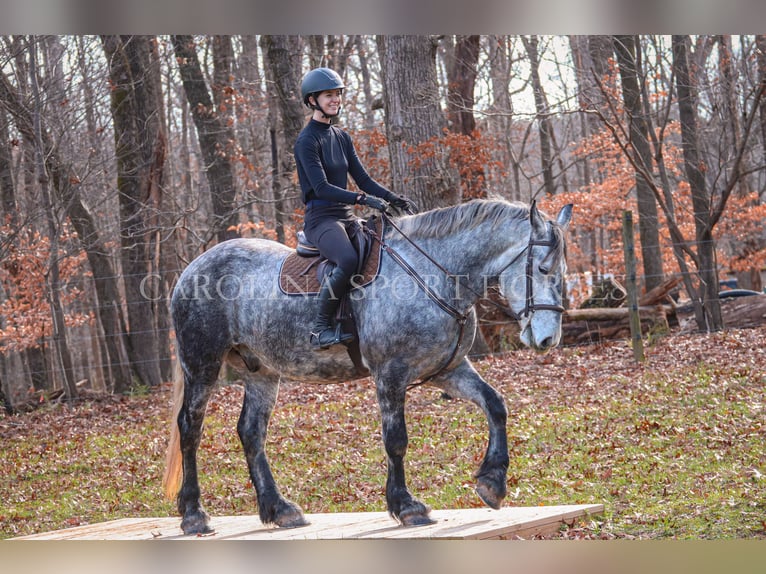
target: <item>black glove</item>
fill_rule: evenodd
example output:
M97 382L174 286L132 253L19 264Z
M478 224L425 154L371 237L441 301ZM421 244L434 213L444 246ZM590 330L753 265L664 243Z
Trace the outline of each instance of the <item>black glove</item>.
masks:
M389 203L398 209L404 211L408 212L412 214L416 213L418 210L417 206L415 202L403 196L394 194L392 193L389 199Z
M357 202L361 205L365 205L373 208L385 213L388 209L389 206L387 202L375 196L367 195L362 194L359 198Z

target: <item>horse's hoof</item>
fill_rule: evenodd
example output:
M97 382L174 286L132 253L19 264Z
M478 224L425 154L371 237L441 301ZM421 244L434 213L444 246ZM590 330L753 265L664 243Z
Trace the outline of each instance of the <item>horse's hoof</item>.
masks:
M400 515L400 519L403 526L408 527L425 526L437 523L432 519L427 515L417 514L413 514L415 515L401 516Z
M475 489L477 494L486 505L496 510L500 508L505 497L505 493L500 493L490 485L484 482L479 481Z
M407 527L414 526L422 526L434 524L434 520L430 518L430 508L424 504L419 502L417 502L408 509L402 510L399 514L398 518L402 525Z
M296 528L309 525L311 523L301 514L299 515L293 516L279 519L274 522L281 528Z
M215 530L209 526L209 518L207 514L203 512L197 514L185 517L183 519L181 523L181 528L185 535L205 535L212 534Z
M289 501L284 501L279 507L274 517L274 523L281 528L295 528L305 526L309 524L305 517L301 508L296 504Z

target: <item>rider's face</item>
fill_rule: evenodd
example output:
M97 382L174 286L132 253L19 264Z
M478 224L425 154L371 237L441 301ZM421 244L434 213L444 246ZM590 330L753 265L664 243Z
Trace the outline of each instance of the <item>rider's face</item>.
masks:
M317 97L317 104L328 116L336 115L339 111L341 103L342 89L334 89L332 90L327 90L319 93Z

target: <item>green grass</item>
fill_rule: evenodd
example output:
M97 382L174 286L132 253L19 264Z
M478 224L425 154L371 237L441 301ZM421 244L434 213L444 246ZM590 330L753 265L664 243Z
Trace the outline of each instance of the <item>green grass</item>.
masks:
M542 359L524 351L478 363L477 368L506 397L509 413L508 433L510 457L507 504L518 506L603 503L606 512L563 529L556 536L566 538L766 538L766 407L764 400L765 329L739 333L664 339L654 343L646 366L632 364L626 345L560 349ZM165 388L144 395L97 400L70 405L47 405L30 414L0 417L0 445L4 469L0 479L0 539L124 517L176 515L174 505L164 500L161 491L170 391ZM309 512L384 511L385 463L377 407L370 381L348 385L314 386L285 385L270 427L269 458L283 493ZM408 408L409 447L407 461L409 489L433 508L480 507L472 476L486 448L487 425L483 415L474 405L443 398L436 389L419 388L410 393ZM203 503L212 515L256 514L255 499L235 429L242 392L238 385L221 386L209 406L199 458Z

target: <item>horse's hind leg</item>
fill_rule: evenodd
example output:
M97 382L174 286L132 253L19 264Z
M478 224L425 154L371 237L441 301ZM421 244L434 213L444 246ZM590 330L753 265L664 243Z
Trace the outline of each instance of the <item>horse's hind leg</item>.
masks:
M264 450L269 420L276 401L279 385L279 377L259 374L249 374L246 379L243 405L237 427L249 468L251 479L256 491L260 519L265 524L275 524L281 527L296 527L308 524L300 507L282 496L274 479Z
M464 360L458 367L434 380L433 384L442 389L452 397L468 400L478 405L487 416L489 427L489 441L483 461L475 475L477 482L476 490L481 499L489 506L496 509L500 507L506 495L506 475L509 463L506 428L507 412L502 396L480 377L468 360Z
M405 406L406 384L402 384L402 377L377 376L376 381L377 395L381 413L383 443L387 454L388 468L386 486L386 500L389 513L406 526L412 526L432 524L433 520L429 517L430 509L424 504L412 496L406 485L404 466L404 460L408 443L408 437L405 418Z
M178 511L182 516L181 528L185 534L203 534L213 532L209 525L209 517L200 504L200 492L197 467L197 451L200 443L203 421L208 401L214 388L220 368L220 363L215 363L189 373L184 371L184 391L183 404L178 416L178 423L183 466L183 482L177 498Z

